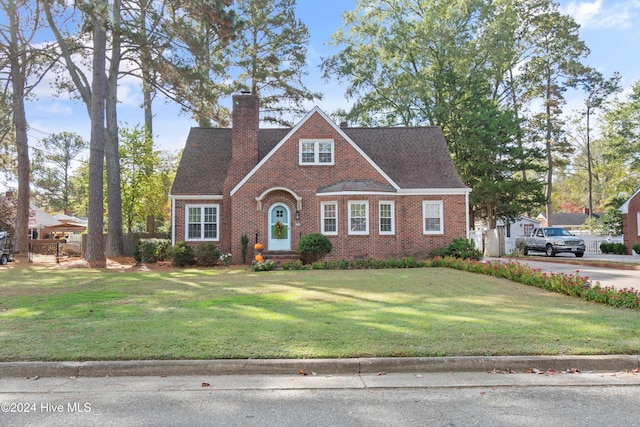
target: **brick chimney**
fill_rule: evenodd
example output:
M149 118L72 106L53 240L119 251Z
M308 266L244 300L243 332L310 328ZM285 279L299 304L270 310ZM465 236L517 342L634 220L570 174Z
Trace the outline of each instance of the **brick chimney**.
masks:
M258 150L259 110L259 97L248 92L243 92L242 94L233 96L232 100L233 104L232 113L232 156L231 165L234 169L230 171L230 175L233 174L232 185L236 185L258 162L259 155Z

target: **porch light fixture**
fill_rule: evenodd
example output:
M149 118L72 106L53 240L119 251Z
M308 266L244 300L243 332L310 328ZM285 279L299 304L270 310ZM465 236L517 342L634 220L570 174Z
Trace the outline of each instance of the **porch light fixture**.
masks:
M297 209L295 215L296 220L300 220L300 213Z

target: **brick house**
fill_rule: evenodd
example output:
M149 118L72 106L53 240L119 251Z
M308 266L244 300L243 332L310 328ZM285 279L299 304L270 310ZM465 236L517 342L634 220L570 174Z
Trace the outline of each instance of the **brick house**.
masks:
M630 197L620 208L622 216L624 243L627 249L627 254L632 254L632 246L635 244L640 244L640 189L635 194Z
M454 238L469 237L469 188L463 184L453 164L441 129L437 127L391 128L352 128L338 126L316 106L297 125L289 129L259 129L259 97L249 94L233 96L232 128L191 128L170 194L172 205L172 242L185 241L193 245L206 241L216 242L223 253L233 253L236 264L240 262L241 235L246 234L252 246L256 240L264 245L265 258L287 255L294 258L299 238L310 233L324 233L333 243L330 259L377 258L397 257L427 251L448 245Z

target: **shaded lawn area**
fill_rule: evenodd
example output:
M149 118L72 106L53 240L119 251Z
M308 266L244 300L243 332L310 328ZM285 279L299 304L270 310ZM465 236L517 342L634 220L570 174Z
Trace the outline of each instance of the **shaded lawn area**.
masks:
M248 272L242 269L191 269L155 272L73 269L32 268L0 271L0 361L41 360L117 360L162 359L402 357L427 356L601 354L636 354L640 345L640 317L637 311L609 307L488 276L441 268L373 270Z

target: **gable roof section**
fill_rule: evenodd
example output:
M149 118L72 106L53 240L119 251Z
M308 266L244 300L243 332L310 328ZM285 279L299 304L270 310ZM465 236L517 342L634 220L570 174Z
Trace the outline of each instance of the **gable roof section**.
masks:
M259 161L259 162L231 191L232 196L258 169L284 144L315 114L319 114L323 119L333 127L335 131L342 135L347 142L352 145L355 150L368 162L388 181L390 185L397 189L399 188L395 182L377 165L372 160L359 146L352 141L348 135L343 132L342 128L339 127L317 106L307 113L303 119L299 121L297 125L293 127L269 153Z
M623 204L619 209L619 210L621 213L622 214L628 214L629 212L629 206L631 202L634 198L640 194L640 190L638 190L628 199Z

